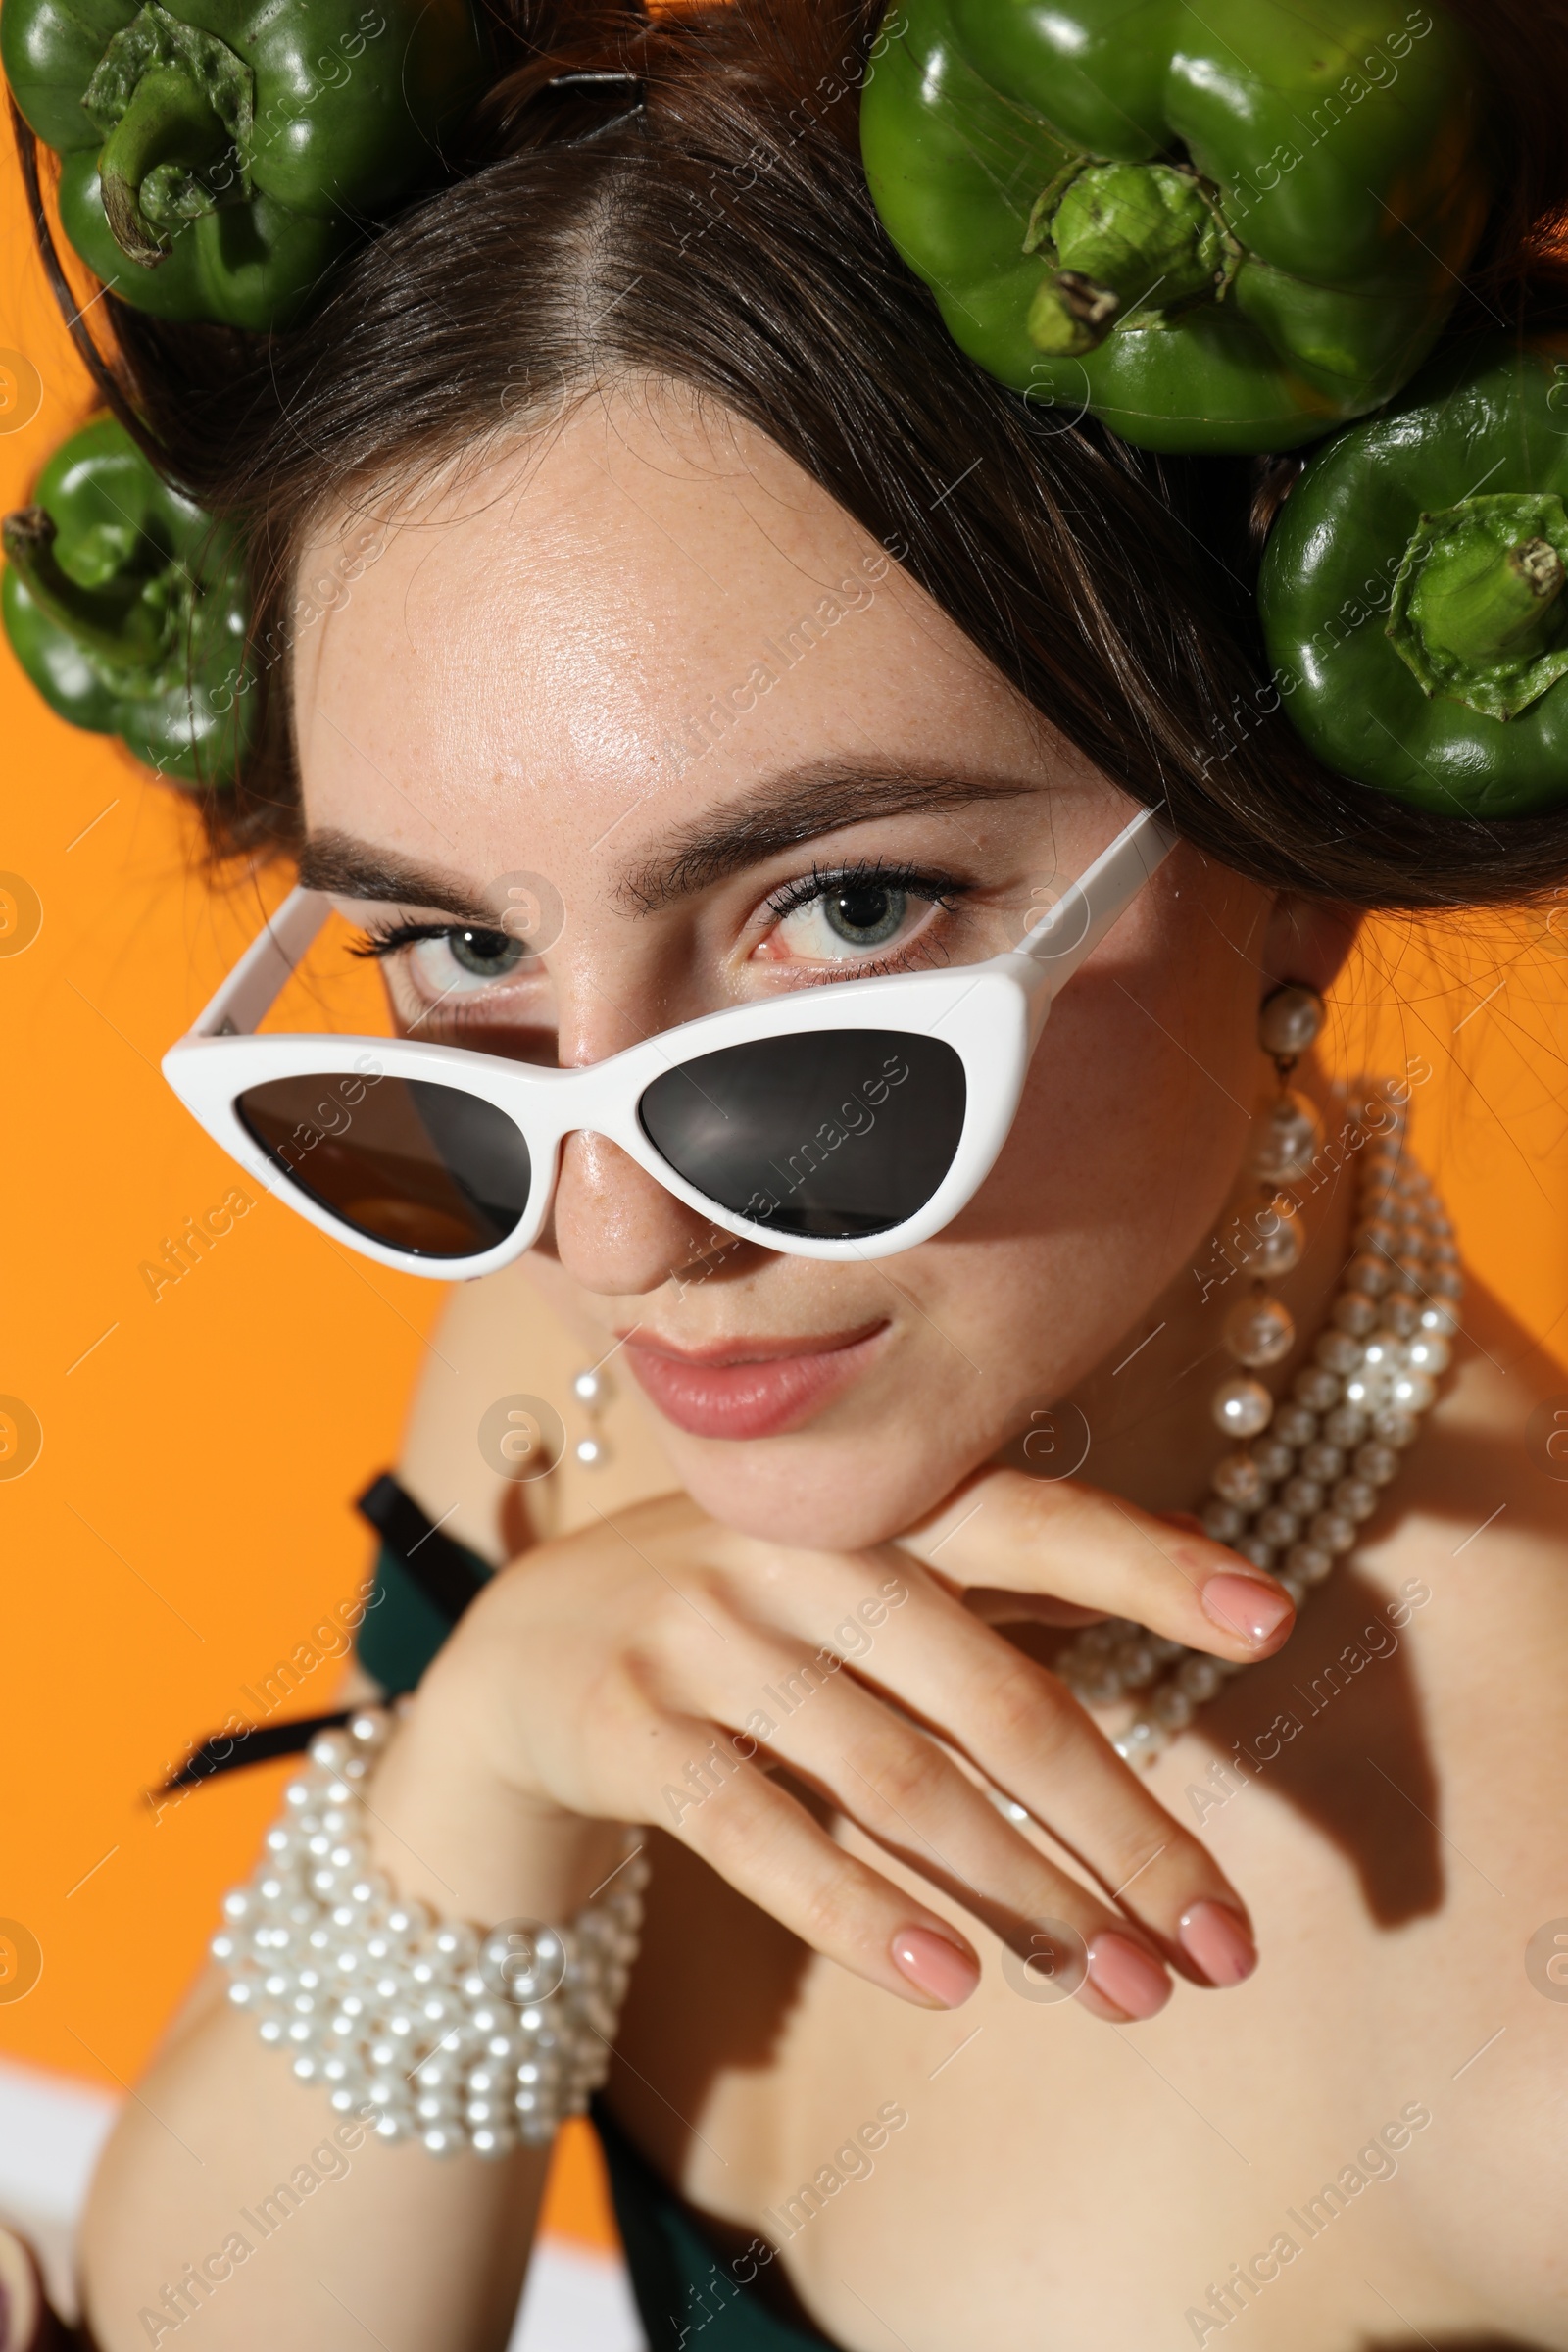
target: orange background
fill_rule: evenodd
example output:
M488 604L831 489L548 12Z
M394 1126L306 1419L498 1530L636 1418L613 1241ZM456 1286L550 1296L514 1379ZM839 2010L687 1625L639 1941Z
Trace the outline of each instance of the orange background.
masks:
M43 1452L25 1477L0 1482L0 1549L7 1581L0 1702L5 1807L0 1916L23 1921L43 1947L43 1976L25 1999L0 2007L0 2052L108 2084L128 2082L200 1961L221 1889L248 1872L286 1767L257 1768L200 1790L156 1820L142 1793L200 1731L218 1725L365 1577L371 1547L349 1500L397 1452L401 1416L444 1290L351 1256L266 1198L196 1269L154 1300L138 1270L182 1224L223 1199L236 1173L162 1082L157 1062L256 929L256 885L217 894L195 873L195 831L177 796L150 783L112 740L72 731L45 710L0 644L1 868L24 876L43 902L42 931L24 954L0 956L6 1097L0 1393L23 1397L42 1421ZM1419 1053L1436 1071L1415 1096L1415 1142L1442 1181L1474 1271L1568 1359L1568 1112L1561 1047L1568 1004L1568 926L1539 913L1429 930L1404 922L1375 925L1339 993L1332 1054L1345 1067L1392 1068ZM42 375L43 406L29 424L0 408L0 500L19 506L49 450L88 415L87 389L32 256L12 157L0 164L0 342ZM610 2239L595 2154L582 2126L564 2137L548 2215L552 2227L597 2243ZM290 1710L325 1711L338 1668L312 1674Z

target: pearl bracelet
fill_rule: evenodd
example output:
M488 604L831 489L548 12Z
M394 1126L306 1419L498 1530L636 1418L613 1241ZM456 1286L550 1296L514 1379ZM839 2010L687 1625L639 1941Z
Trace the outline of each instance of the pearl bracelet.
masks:
M399 1900L369 1862L362 1789L391 1731L387 1711L367 1708L343 1730L318 1736L250 1882L224 1897L225 1926L210 1947L231 1976L229 1998L258 2019L262 2040L290 2052L298 2079L325 2083L334 2110L366 2116L387 2141L418 2136L433 2155L467 2147L488 2158L550 2141L563 2116L581 2112L604 2078L639 1931L648 1866L639 1831L627 1829L627 1856L566 1928L510 1921L483 1934L464 1923L436 1919L421 1902Z

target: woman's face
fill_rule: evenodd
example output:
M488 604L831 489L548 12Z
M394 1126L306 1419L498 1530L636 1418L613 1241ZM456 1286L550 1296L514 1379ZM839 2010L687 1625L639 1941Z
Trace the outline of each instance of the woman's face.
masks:
M350 595L297 649L297 727L312 852L304 871L373 934L423 933L383 962L398 1022L421 1037L570 1065L591 1063L680 1021L792 989L993 956L1115 836L1134 805L1059 741L888 555L767 440L727 418L704 423L682 394L594 399L463 487L404 512ZM534 1273L596 1357L616 1345L661 1415L676 1472L702 1505L742 1530L855 1545L905 1528L1096 1365L1194 1257L1226 1199L1262 1073L1254 1039L1268 895L1181 847L1054 1004L1001 1160L967 1211L934 1240L881 1263L819 1263L734 1241L664 1192L614 1146L589 1133L569 1138ZM498 929L537 900L545 911L537 956ZM335 531L309 551L307 578L334 561Z

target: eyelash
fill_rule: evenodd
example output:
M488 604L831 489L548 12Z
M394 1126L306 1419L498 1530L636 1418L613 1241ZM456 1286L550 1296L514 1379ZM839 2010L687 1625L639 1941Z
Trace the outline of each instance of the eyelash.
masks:
M949 915L968 891L967 883L912 865L895 865L884 858L863 858L858 865L814 865L810 872L777 890L766 903L766 910L776 923L833 893L858 889L902 889L912 899L924 899L926 906L940 906ZM855 962L858 981L873 981L892 971L907 971L910 962L926 952L917 946L866 962Z
M835 891L873 887L901 890L950 913L969 887L953 876L877 860L861 861L854 865L825 868L815 866L765 901L765 912L776 922ZM425 940L450 938L465 930L477 931L479 926L400 921L381 928L370 922L365 926L365 942L348 950L355 957L382 960ZM907 957L894 956L857 965L857 977L879 976L885 971L903 968Z
M951 912L971 887L956 877L880 860L824 869L814 865L809 873L787 885L766 902L765 910L776 922L833 893L870 886L905 891L912 898ZM866 979L901 973L933 957L933 948L919 942L879 958L855 961L854 978ZM807 985L840 985L844 982L824 979Z
M350 947L347 952L353 956L364 959L383 959L425 940L455 937L466 931L501 938L507 936L499 930L493 934L485 934L480 925L415 923L404 921L381 928L372 923L365 924L365 944Z
M777 921L833 892L875 887L903 890L914 897L950 910L967 887L952 876L877 860L825 869L817 867L775 893L765 904L765 910Z

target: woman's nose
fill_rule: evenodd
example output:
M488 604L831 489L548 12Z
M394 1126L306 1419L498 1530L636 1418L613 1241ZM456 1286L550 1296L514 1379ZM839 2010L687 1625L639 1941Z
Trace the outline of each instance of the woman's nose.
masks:
M564 1141L553 1210L555 1249L564 1270L587 1290L604 1295L642 1296L672 1280L686 1278L722 1249L747 1249L662 1188L616 1145L593 1133L577 1132Z

